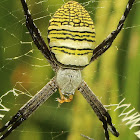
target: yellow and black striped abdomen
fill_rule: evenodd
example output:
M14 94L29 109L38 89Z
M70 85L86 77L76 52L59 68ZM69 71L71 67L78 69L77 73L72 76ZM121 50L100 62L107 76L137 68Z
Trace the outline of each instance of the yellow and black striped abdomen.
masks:
M50 25L48 29L48 33L49 45L52 52L56 61L66 67L70 66L75 68L78 67L83 67L89 64L93 51L95 44L95 31L93 22L88 13L78 2L72 1L67 2L69 3L64 4L61 8L57 10L53 17L50 21Z

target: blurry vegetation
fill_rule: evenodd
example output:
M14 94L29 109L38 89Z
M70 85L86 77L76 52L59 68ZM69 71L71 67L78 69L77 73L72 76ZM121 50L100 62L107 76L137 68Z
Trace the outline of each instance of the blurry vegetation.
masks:
M106 105L119 103L124 98L126 98L126 103L130 103L137 109L135 110L140 112L140 62L140 20L139 15L140 11L140 7L139 3L136 3L128 17L123 30L120 33L110 49L97 60L83 70L83 77L89 86L102 102L102 103ZM29 43L32 41L30 35L29 35L25 26L25 21L20 1L1 0L0 5L0 79L0 96L14 87L29 94L33 95L45 85L54 75L54 73L48 63L43 56L37 49L34 44ZM57 92L26 121L14 132L6 140L14 139L19 140L27 140L31 139L38 140L84 140L85 138L81 137L80 134L86 135L96 140L104 140L104 133L101 122L98 119L88 104L79 92L76 93L72 102L68 104L64 103L58 109L58 104L54 99L60 96ZM97 1L85 0L79 0L80 3L84 5L89 12L95 24L96 34L96 44L99 44L109 33L115 29L121 16L122 16L128 0L101 0ZM35 22L41 32L44 39L47 43L47 31L49 20L54 13L63 3L69 0L44 0L41 4L39 0L34 1L28 0L28 5L34 19L38 19ZM137 138L134 134L134 130L128 130L129 127L124 124L118 116L122 110L114 112L112 108L109 112L113 120L113 122L120 133L120 137L116 138L110 134L111 140L136 140ZM14 101L11 97L7 97L5 104L9 107L11 107L11 114L6 116L4 120L0 124L3 125L8 119L9 121L11 115L15 114L20 107L29 99L26 95L22 95ZM14 58L8 61L7 58ZM30 42L26 44L22 42Z

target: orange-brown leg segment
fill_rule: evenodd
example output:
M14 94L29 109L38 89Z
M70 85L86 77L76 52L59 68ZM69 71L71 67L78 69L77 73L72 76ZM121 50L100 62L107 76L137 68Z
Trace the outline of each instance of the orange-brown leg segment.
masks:
M59 88L59 91L61 99L59 98L57 98L57 101L62 104L62 103L67 102L71 102L73 98L73 95L69 95L68 98L65 97L60 90Z

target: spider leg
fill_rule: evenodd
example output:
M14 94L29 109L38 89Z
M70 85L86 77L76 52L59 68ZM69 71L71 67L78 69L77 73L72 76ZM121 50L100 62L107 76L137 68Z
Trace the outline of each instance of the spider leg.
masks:
M15 116L14 115L10 121L6 123L4 127L0 129L0 132L5 132L3 131L7 130L6 133L3 134L0 138L0 140L3 140L4 139L15 129L25 120L27 119L24 119L22 113L21 115L20 110Z
M90 104L92 106L92 108L96 114L99 119L103 123L103 127L105 132L104 133L105 133L105 138L108 140L109 140L108 126L107 126L107 122L103 115L101 114L100 110L98 108L94 103L90 101ZM82 93L82 91L80 91ZM87 98L86 98L87 99ZM89 100L88 100L89 101ZM89 103L89 102L88 102Z
M45 42L41 36L40 32L33 21L32 17L28 8L27 4L25 0L21 0L22 5L23 7L24 13L26 20L26 27L27 27L30 34L34 42L37 47L43 54L52 66L55 70L57 66L52 57L50 50L49 51L48 47Z
M0 136L0 140L4 139L5 138L15 129L25 120L30 116L31 116L34 111L38 109L38 107L44 103L55 91L56 93L57 87L56 81L55 78L55 76L51 81L46 84L39 92L28 101L25 105L20 108L16 115L12 117L12 119L5 124L0 130L1 133L3 133L1 137Z
M61 104L65 102L71 102L73 99L73 95L69 95L68 97L65 97L62 93L60 89L59 88L60 98L56 98L56 102L57 101Z
M98 116L99 120L103 122L103 126L105 131L105 135L108 140L108 136L109 137L107 130L109 130L114 136L118 137L119 135L119 134L116 129L112 123L112 120L109 114L105 108L102 104L98 99L96 96L88 86L86 83L87 82L82 81L81 85L80 85L78 90L79 90L90 105L96 114Z
M4 131L10 126L14 123L21 117L21 113L19 112L14 116L13 116L11 120L6 123L0 130L0 132L3 132Z
M96 59L101 55L108 49L109 49L115 39L121 30L128 15L132 7L135 0L129 0L124 13L119 22L116 30L115 30L108 35L106 39L104 39L102 43L101 43L94 49L93 54L93 55L90 62L94 61Z

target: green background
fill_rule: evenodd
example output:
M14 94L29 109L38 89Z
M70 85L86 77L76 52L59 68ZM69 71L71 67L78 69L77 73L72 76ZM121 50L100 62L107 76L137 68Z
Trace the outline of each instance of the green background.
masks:
M51 68L41 53L36 48L25 26L25 21L20 1L1 0L0 5L0 94L1 96L14 88L24 92L19 96L13 96L13 92L4 97L2 104L11 109L8 113L1 111L0 114L6 114L5 118L0 123L0 127L15 114L20 107L30 99L29 95L34 95L38 91L55 75ZM117 104L123 99L125 98L124 104L131 104L131 107L124 112L127 112L134 108L136 109L131 115L136 112L140 112L140 62L140 20L139 16L140 8L140 4L136 1L131 12L128 17L123 29L114 42L111 48L97 60L83 70L83 78L92 90L94 92L104 105ZM9 136L7 140L13 139L18 140L82 140L86 139L79 135L83 134L97 140L104 140L104 133L101 122L98 119L86 101L79 92L76 92L73 101L70 103L64 103L59 107L58 102L55 101L55 98L59 97L59 93L57 92L44 104L26 121ZM76 0L83 5L90 14L95 24L96 34L96 43L97 45L112 31L116 28L119 20L123 13L127 3L127 0L101 0L97 1L87 0ZM37 26L39 28L44 39L47 43L47 30L49 21L54 12L65 2L62 0L52 0L40 1L28 0L29 8ZM110 134L110 140L135 140L139 139L134 134L134 132L138 131L140 127L136 127L130 130L129 127L130 125L126 126L127 121L122 122L123 116L119 117L123 110L122 108L115 111L113 110L117 107L110 107L109 112L116 127L120 133L120 137L116 138Z

